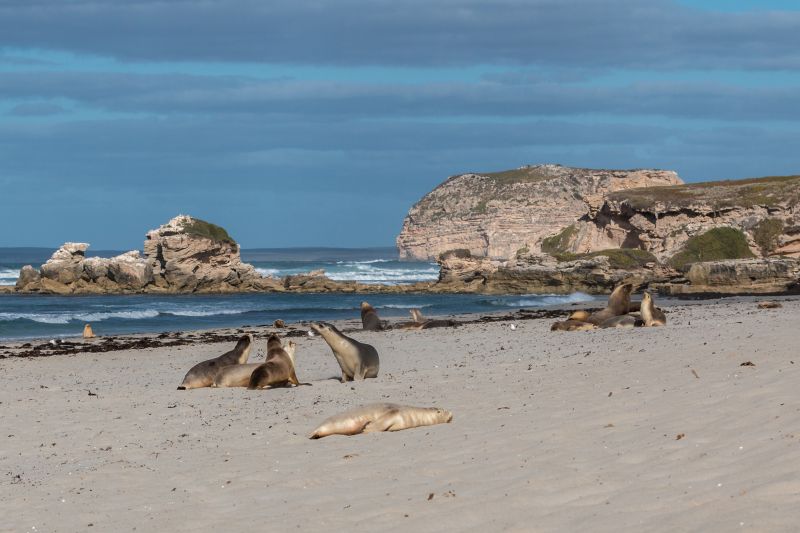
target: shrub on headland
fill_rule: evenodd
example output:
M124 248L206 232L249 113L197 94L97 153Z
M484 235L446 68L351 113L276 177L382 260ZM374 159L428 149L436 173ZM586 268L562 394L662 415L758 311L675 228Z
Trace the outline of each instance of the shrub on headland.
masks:
M235 245L236 241L231 237L225 229L219 226L200 219L192 218L190 222L184 225L184 231L188 234L207 238L219 242L226 242Z
M745 235L739 230L729 227L717 227L689 239L680 251L669 259L668 263L673 267L680 270L686 269L691 263L729 259L741 259L755 257L748 245Z

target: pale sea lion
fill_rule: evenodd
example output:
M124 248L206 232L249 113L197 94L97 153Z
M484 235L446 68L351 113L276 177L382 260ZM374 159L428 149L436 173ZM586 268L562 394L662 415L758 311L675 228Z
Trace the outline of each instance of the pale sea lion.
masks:
M83 334L82 334L84 339L94 338L95 336L92 329L91 324L86 323L84 327Z
M597 325L579 320L569 319L570 320L555 322L551 327L551 331L585 331L595 329L597 329Z
M377 331L382 330L383 328L381 321L375 309L367 302L363 300L360 310L362 322L362 326L364 330Z
M218 370L213 380L212 387L216 387L220 388L227 387L247 387L250 381L251 376L254 370L264 363L246 363L244 364L236 364L224 366Z
M327 418L308 438L316 439L335 434L346 435L353 435L365 432L397 431L417 427L451 422L453 416L450 411L438 408L425 408L406 406L388 403L378 403L352 409L344 413Z
M633 286L631 283L624 283L619 285L614 289L609 297L607 307L589 316L586 321L599 325L604 321L612 317L627 314L630 307L630 296Z
M296 375L294 364L295 360L296 344L290 340L286 346L278 350L272 350L268 356L267 361L256 368L252 373L247 386L249 390L271 387L285 386L291 384L296 386L303 385L311 385L306 383L300 383Z
M421 323L425 322L425 319L420 309L415 308L411 308L409 312L414 323Z
M328 323L311 323L311 328L322 336L333 352L342 370L342 382L372 378L377 377L379 369L379 358L377 350L372 346L346 336L334 326Z
M571 320L583 321L584 322L589 318L590 314L588 311L583 310L579 310L574 312L570 315L568 319Z
M253 338L251 334L247 334L240 338L234 349L216 358L210 359L197 364L189 370L178 389L181 390L205 387L210 387L218 370L223 367L234 364L243 364L247 362L253 342Z
M666 325L666 317L665 313L656 307L653 299L649 292L644 291L641 307L641 315L645 326L649 327L656 326L662 326Z

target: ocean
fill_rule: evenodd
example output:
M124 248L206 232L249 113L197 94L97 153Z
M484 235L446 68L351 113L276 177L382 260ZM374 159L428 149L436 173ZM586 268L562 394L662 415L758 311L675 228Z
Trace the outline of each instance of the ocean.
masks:
M359 304L366 299L377 309L381 317L408 317L410 308L419 308L427 316L490 312L551 306L593 300L592 296L577 293L569 295L511 295L507 296L402 294L398 295L306 294L167 295L75 296L0 295L0 340L79 336L85 323L91 323L96 334L107 335L263 325L281 319L287 322L351 319L359 317ZM263 274L278 276L322 269L333 279L389 284L410 283L437 279L439 269L435 263L397 261L395 248L348 249L304 248L242 250L242 259L252 264ZM37 267L47 260L53 250L25 248L0 249L0 284L13 285L22 266L31 263ZM89 255L114 256L119 251L100 251Z

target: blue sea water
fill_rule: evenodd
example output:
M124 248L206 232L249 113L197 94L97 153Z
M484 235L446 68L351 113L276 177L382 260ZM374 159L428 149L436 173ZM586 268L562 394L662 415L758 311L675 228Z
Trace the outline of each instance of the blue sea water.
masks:
M293 322L358 318L361 300L368 299L382 317L408 317L410 308L420 308L426 316L489 312L550 306L592 300L592 296L577 293L570 295L516 295L504 296L401 294L397 295L307 294L164 295L80 296L0 295L0 339L21 339L79 335L85 322L91 323L95 332L102 335L172 331L271 324L276 319ZM397 261L395 250L389 248L360 250L334 249L243 250L242 257L264 273L280 276L323 268L332 279L394 284L436 279L439 270L435 264ZM7 284L13 284L22 264L38 266L48 258L52 250L24 254L0 249L0 274ZM113 255L118 252L105 252L100 255Z

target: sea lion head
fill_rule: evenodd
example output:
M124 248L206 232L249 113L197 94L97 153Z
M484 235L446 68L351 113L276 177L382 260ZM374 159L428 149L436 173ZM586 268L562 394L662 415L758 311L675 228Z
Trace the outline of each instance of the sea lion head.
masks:
M248 333L240 338L235 348L238 351L243 350L247 348L252 344L253 340L253 335Z
M649 292L648 291L644 291L642 297L642 305L652 305L652 298Z
M329 323L325 322L316 322L310 324L311 329L323 336L328 335L335 334L340 335L341 333L335 326Z
M374 310L374 309L368 302L364 301L362 301L360 305L360 308L362 312L365 312L370 310Z
M445 409L439 408L434 408L438 417L442 417L441 418L444 422L449 423L453 420L453 415L451 411Z

